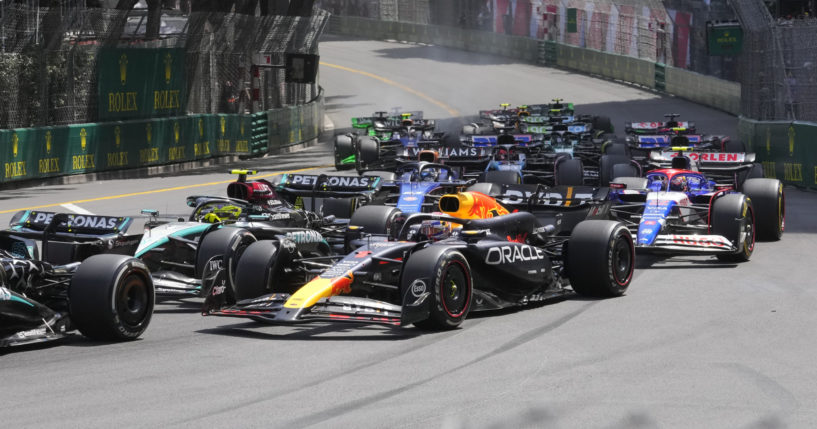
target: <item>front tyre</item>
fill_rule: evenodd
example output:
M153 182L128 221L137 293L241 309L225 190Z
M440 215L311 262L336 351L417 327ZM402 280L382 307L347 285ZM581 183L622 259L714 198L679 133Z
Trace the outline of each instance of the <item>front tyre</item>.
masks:
M785 226L785 197L782 183L776 179L750 178L743 183L743 193L751 200L753 209L755 214L755 222L758 239L768 241L776 241L782 238Z
M744 262L749 260L753 252L755 244L755 219L752 201L744 195L738 194L729 194L715 200L710 215L710 230L712 234L724 236L731 242L736 245L738 249L735 253L720 254L716 255L719 260L731 262Z
M581 295L593 297L612 297L624 295L631 281L634 270L635 254L633 241L630 232L622 223L604 220L588 220L579 223L574 229L567 243L566 270L573 290Z
M420 278L430 273L426 289L432 294L428 298L430 311L429 318L413 324L420 329L436 331L455 329L460 326L467 316L470 310L473 298L473 282L470 266L467 260L459 251L449 250L441 254L431 251L425 253L421 251L411 256L406 264L403 280L404 288L410 287Z
M124 255L103 254L92 256L84 261L78 268L72 279L68 290L69 300L69 311L72 323L84 336L97 340L123 341L137 339L148 326L153 312L155 300L155 291L148 268L138 259Z

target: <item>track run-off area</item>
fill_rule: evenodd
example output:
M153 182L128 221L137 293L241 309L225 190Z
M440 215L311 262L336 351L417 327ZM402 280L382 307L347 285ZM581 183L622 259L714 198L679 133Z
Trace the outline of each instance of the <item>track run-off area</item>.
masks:
M817 427L817 270L814 266L817 194L786 187L786 231L781 241L759 243L749 263L725 264L712 257L637 257L635 278L626 296L603 301L575 297L547 305L467 319L461 329L440 333L350 325L267 326L235 319L201 317L199 299L158 303L150 326L140 340L126 343L94 343L78 335L50 344L0 351L0 421L3 427L277 427L490 428L499 427L628 428L681 427L726 428ZM664 113L678 113L704 133L736 135L737 119L723 112L615 82L440 47L325 37L320 46L320 82L325 90L327 114L338 133L349 126L350 118L389 109L421 110L443 130L454 134L482 108L547 102L556 97L575 103L578 113L609 115L618 131L626 121L661 120ZM187 195L225 195L229 168L257 168L263 176L289 171L332 171L331 134L324 143L299 152L176 173L172 175L67 185L37 186L0 191L0 221L5 226L16 211L27 208L78 213L134 216L133 232L142 228L141 209L156 209L165 214L188 215Z

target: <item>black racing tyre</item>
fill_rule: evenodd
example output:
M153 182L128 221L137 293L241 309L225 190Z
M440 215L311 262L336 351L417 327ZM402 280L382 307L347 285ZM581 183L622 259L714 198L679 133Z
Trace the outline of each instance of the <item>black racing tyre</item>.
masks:
M362 136L357 139L356 152L357 162L365 166L379 160L379 142L374 138L370 136Z
M612 170L612 178L632 177L636 178L640 177L638 169L631 163L629 164L617 164L613 165Z
M227 278L231 286L234 287L235 272L237 263L248 246L256 241L255 235L246 230L241 228L227 227L222 228L204 235L200 242L196 252L196 277L200 278L205 274L206 265L210 259L217 255L223 255L222 264L222 268L226 270Z
M721 144L721 148L722 152L729 153L746 153L746 148L745 144L741 141L734 140L730 140L722 141Z
M519 173L515 171L499 171L496 170L492 171L487 171L480 174L478 178L478 182L483 182L504 185L521 184L522 179Z
M601 130L607 133L614 133L614 128L610 118L606 116L594 116L592 125L594 130Z
M326 198L322 200L321 212L324 217L329 216L334 216L340 219L349 219L352 215L356 207L357 202L355 198Z
M236 269L234 293L237 301L259 297L273 292L271 288L277 278L281 273L283 267L279 260L279 246L277 241L269 240L260 240L249 245L242 256L238 261Z
M758 240L771 241L779 240L782 236L785 228L785 196L782 183L776 179L750 178L744 183L743 192L751 201L755 216L755 227Z
M644 178L636 177L626 176L624 177L617 177L613 179L611 183L622 184L626 186L626 189L635 190L645 190L648 184L648 180Z
M98 340L110 340L119 341L136 339L143 333L150 323L155 301L155 291L148 268L141 260L124 255L102 254L92 256L83 261L72 278L68 291L69 301L69 311L72 323L86 337Z
M363 234L384 235L391 237L395 235L398 231L395 224L396 219L403 213L395 207L374 205L369 205L358 208L353 214L349 222L349 226L363 227Z
M752 202L743 194L729 194L716 199L713 204L710 215L710 230L711 234L723 236L738 246L738 250L731 254L718 254L717 258L724 261L735 262L744 262L750 260L755 244L755 222Z
M607 186L613 178L613 167L617 164L625 164L630 165L631 161L630 157L622 155L604 155L600 157L599 170L599 176L600 186Z
M738 191L743 192L743 188L744 184L747 180L752 179L763 178L764 176L763 166L759 163L753 163L749 168L742 171L739 171L736 175L736 186Z
M350 156L355 155L355 150L353 140L353 136L349 135L339 135L335 137L334 148L334 162L336 170L345 170L354 168L356 164L352 163L343 164L342 161Z
M420 329L436 331L455 329L464 321L470 310L473 299L473 282L470 266L467 260L458 250L446 250L441 254L433 249L425 249L412 254L409 258L404 268L404 274L401 281L403 290L412 286L417 279L424 278L428 279L425 289L431 293L429 300L430 314L428 319L413 324Z
M566 270L573 290L582 296L599 297L611 297L623 295L631 282L634 270L635 252L631 234L624 224L615 221L599 220L587 220L579 223L572 232L566 247Z
M554 165L554 175L555 185L560 186L579 186L583 185L584 173L582 161L578 159L566 159L562 158Z
M629 145L625 143L614 142L610 142L603 145L603 154L610 155L619 155L630 156L631 154Z

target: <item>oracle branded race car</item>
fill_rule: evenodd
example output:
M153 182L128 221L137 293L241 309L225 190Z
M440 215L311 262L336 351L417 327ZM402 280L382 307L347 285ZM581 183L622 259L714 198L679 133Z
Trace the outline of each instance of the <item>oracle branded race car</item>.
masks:
M122 234L132 220L126 217L63 214L26 210L18 213L12 218L10 230L0 231L0 347L28 344L61 338L76 330L91 339L111 341L133 340L139 337L148 327L154 307L154 291L149 270L141 261L127 255L135 246L138 241ZM36 240L41 240L42 257L40 257Z
M400 155L402 148L415 147L425 142L438 144L444 140L446 134L434 131L436 124L434 120L423 119L422 112L411 112L389 115L384 112L376 112L374 116L367 118L352 118L353 127L366 129L365 133L361 134L354 132L336 136L334 146L335 168L339 170L355 168L359 170L364 170L370 168L382 168L384 162L391 162Z
M700 172L680 167L684 158L677 158L673 168L658 169L647 173L646 178L626 177L614 179L611 187L617 190L611 210L613 216L626 224L636 236L636 249L668 254L715 254L720 260L740 262L749 260L754 249L756 240L777 240L783 234L785 209L783 187L779 180L756 178L745 180L742 193L734 191L733 185L719 185Z
M446 213L470 213L473 218L421 213L408 216L393 241L363 239L363 245L335 263L327 264L298 286L279 280L281 269L271 244L261 241L249 247L240 261L234 290L227 285L220 273L215 277L202 312L209 316L243 317L271 324L291 324L318 321L351 322L397 326L414 325L423 329L440 330L457 328L470 312L519 306L564 296L571 289L585 296L608 297L623 295L632 280L634 251L630 233L624 225L613 221L591 220L578 223L569 236L553 235L553 228L542 224L533 213L525 212L510 213L492 198L476 191L440 198L440 210Z

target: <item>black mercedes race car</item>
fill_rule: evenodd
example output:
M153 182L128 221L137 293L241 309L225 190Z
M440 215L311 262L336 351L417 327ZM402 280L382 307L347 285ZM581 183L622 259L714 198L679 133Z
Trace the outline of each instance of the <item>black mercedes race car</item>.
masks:
M141 261L129 256L138 241L132 241L118 233L130 223L129 218L22 211L12 221L12 229L0 231L0 347L26 344L51 340L63 337L75 330L92 339L117 341L137 339L149 325L154 305L154 289L148 269ZM42 255L40 259L36 239L42 242Z
M554 228L541 223L535 214L528 212L507 213L495 200L482 193L468 192L440 198L440 209L446 213L471 214L473 218L421 213L405 217L392 240L358 233L357 240L361 246L335 263L326 261L300 284L283 281L286 272L273 243L260 241L250 246L240 260L234 290L227 285L222 271L213 274L203 310L204 315L248 318L272 324L289 324L319 321L353 322L397 326L415 325L425 329L453 329L460 325L470 312L520 306L564 296L571 290L586 296L609 297L622 295L630 284L634 265L634 246L630 233L623 224L602 220L589 220L578 223L567 236L554 234ZM369 210L382 210L384 219L393 219L396 208L368 206ZM397 224L390 223L393 232Z

